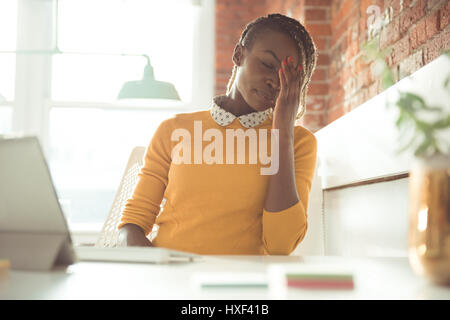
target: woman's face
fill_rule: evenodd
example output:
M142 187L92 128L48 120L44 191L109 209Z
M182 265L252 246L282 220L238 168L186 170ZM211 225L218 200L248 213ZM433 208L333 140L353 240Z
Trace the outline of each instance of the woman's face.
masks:
M250 51L238 45L236 47L233 56L233 61L238 67L235 82L238 90L244 99L251 108L257 111L262 111L274 106L279 93L280 83L278 72L281 67L282 60L290 56L293 58L295 67L299 65L299 56L297 44L288 35L278 32L267 30L259 34L256 38Z

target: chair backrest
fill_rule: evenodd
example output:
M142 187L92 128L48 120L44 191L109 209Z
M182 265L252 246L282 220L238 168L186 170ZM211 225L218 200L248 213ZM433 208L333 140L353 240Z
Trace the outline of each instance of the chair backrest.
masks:
M124 173L121 182L117 191L110 211L102 228L101 233L96 243L96 246L101 247L113 247L117 245L118 230L117 228L119 224L122 210L126 202L131 196L138 180L138 175L143 165L144 159L145 147L135 147L130 156Z

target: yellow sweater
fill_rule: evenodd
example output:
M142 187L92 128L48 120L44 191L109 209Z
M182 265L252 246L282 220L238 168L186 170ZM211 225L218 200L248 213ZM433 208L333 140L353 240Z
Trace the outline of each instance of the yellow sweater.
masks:
M154 246L174 249L201 254L245 254L250 255L277 254L286 255L291 253L304 237L307 229L307 217L308 197L312 182L316 162L317 142L313 133L301 126L294 126L294 144L296 185L300 201L289 208L278 212L269 212L263 209L270 175L262 175L260 169L270 167L268 163L261 164L259 156L256 164L248 159L250 143L246 138L245 164L237 162L237 139L234 144L234 163L226 162L226 129L257 130L265 129L267 133L267 154L271 155L271 132L272 120L269 116L264 122L250 129L245 128L236 118L226 126L218 125L211 116L209 110L178 114L162 122L157 129L146 151L144 165L139 176L139 180L132 196L127 202L123 211L119 228L128 223L137 224L149 235L155 223L159 228L152 242ZM208 164L205 160L194 163L195 146L200 146L195 141L195 129L194 121L201 121L202 133L211 128L219 130L223 137L223 164L214 163ZM172 132L182 128L191 135L191 163L174 163L172 150L182 139L173 139ZM208 141L204 137L201 145L204 151L213 139ZM184 155L184 152L178 152L177 155Z

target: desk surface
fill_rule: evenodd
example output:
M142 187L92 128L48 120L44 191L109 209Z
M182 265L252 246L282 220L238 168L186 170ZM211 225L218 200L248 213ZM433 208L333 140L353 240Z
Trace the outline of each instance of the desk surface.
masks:
M46 272L36 272L11 270L0 278L0 299L206 299L232 299L236 300L253 299L431 299L450 299L450 288L433 285L423 278L415 275L410 268L406 258L366 258L362 259L324 256L310 257L282 256L206 256L200 261L189 263L173 263L164 265L84 262L77 263L64 270L57 270ZM192 286L192 277L196 274L204 272L222 272L266 274L269 266L280 263L292 266L296 264L309 265L325 264L338 267L351 266L354 278L354 289L348 290L291 289L281 292L269 288L221 289L200 289Z

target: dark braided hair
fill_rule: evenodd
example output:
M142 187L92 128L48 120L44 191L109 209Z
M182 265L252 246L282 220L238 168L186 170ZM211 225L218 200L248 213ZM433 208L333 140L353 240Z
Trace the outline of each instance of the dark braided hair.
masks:
M247 24L239 39L239 44L244 47L250 50L257 36L267 29L284 33L288 35L297 43L300 57L300 62L303 68L304 75L303 82L301 85L301 90L300 103L301 107L296 119L300 119L306 111L306 101L307 89L316 66L317 60L317 52L316 47L310 35L302 24L296 20L281 14L268 14L270 15L260 17ZM237 67L235 64L227 86L227 95L230 91L236 77Z

